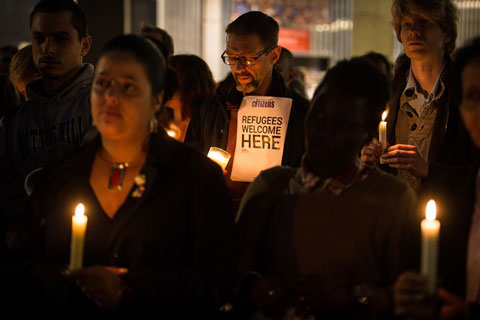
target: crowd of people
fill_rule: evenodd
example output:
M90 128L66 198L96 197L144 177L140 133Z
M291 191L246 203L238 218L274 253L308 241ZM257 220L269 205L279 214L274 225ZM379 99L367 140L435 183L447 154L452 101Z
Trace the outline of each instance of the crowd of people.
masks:
M331 65L310 102L292 65L293 53L278 46L279 25L273 17L259 11L248 11L227 25L225 50L220 57L232 72L217 85L207 64L199 56L174 53L174 43L167 31L148 25L138 34L117 35L104 44L96 66L82 62L96 36L89 34L85 14L74 0L39 0L30 16L31 45L17 51L5 46L10 66L3 69L0 132L0 281L3 293L0 305L4 319L30 319L37 316L78 319L158 318L173 319L475 319L480 317L480 82L480 36L456 50L456 8L451 0L392 0L392 25L405 51L393 64L375 51ZM252 181L235 177L235 160L244 149L238 146L242 111L249 96L289 101L286 131L278 165L261 171ZM441 223L435 291L429 291L427 275L419 273L421 241L420 223L427 199L436 199ZM82 249L83 265L74 267L71 260L76 220L72 216L78 203L84 204L87 222ZM224 169L206 156L212 146L223 149L232 156ZM383 111L388 111L386 148L379 140L379 124Z

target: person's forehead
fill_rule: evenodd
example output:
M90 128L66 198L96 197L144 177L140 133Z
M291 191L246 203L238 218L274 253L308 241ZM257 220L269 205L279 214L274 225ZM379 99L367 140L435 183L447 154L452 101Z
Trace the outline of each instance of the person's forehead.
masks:
M332 115L341 116L345 118L355 118L367 112L367 103L365 99L352 94L345 93L345 90L334 85L325 84L315 97L312 103L312 109L316 112L326 112Z
M32 20L31 28L31 32L50 33L60 33L64 32L69 33L76 33L76 29L74 27L72 23L72 16L71 12L67 11L61 11L59 12L40 12L35 15Z
M433 22L432 18L430 17L426 14L422 12L409 12L411 13L407 13L402 16L402 20L414 20L416 21L421 20L425 20L431 22Z
M113 51L105 54L101 56L98 62L96 67L96 71L97 75L106 75L119 76L123 78L129 78L133 79L138 80L146 79L146 74L143 66L135 57L132 53L126 52L121 52Z
M258 34L241 35L237 34L228 34L227 37L226 44L227 48L227 52L233 54L233 53L238 54L255 54L259 51L264 50L263 45Z

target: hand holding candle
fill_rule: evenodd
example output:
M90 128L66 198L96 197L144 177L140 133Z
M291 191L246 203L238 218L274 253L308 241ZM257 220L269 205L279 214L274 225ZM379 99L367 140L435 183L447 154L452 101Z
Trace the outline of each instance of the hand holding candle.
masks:
M381 143L382 147L382 155L383 153L387 147L387 123L385 120L388 114L387 110L386 112L385 110L382 115L382 120L379 124L379 142ZM380 158L380 162L382 165L383 161L382 158Z
M430 200L427 205L426 210L426 219L421 221L422 248L421 263L421 274L427 277L427 289L430 294L434 294L435 288L437 266L438 246L440 223L436 218L436 208L434 200Z
M224 171L225 169L231 156L228 152L222 149L215 147L211 147L207 155L208 159L209 158L221 166Z
M73 270L82 268L83 262L83 253L85 233L88 218L84 214L85 209L83 204L79 203L76 207L75 214L72 218L72 230L71 243L70 264L69 269Z

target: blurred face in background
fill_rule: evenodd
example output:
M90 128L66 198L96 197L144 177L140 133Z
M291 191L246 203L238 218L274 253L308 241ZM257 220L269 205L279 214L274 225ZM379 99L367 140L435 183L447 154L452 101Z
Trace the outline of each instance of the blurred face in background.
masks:
M295 76L295 70L293 69L291 61L287 61L289 60L281 58L275 65L276 70L280 73L285 82L286 85L288 86L294 78Z
M0 73L3 74L9 74L9 68L13 55L14 57L15 51L11 50L3 50L1 51L0 52Z
M181 98L179 92L176 92L170 100L166 101L164 107L166 108L170 108L173 114L170 122L170 126L167 131L168 135L181 142L183 142L185 138L186 132L188 128L189 123L191 119L190 117L185 117L183 120L182 116L183 108Z
M27 45L18 51L13 57L10 66L10 72L9 77L12 82L20 93L28 100L26 92L26 85L30 82L41 77L40 73L34 63L32 53L32 45Z
M368 107L364 99L352 96L347 94L334 85L327 83L321 89L315 97L311 104L309 111L306 117L306 129L305 133L306 141L307 159L313 171L319 174L325 174L332 176L343 173L343 171L350 168L355 162L361 148L366 141L368 136L366 125Z
M468 63L463 70L461 78L462 82L462 102L460 108L461 115L465 125L473 141L477 148L480 148L480 75L480 58L475 58Z

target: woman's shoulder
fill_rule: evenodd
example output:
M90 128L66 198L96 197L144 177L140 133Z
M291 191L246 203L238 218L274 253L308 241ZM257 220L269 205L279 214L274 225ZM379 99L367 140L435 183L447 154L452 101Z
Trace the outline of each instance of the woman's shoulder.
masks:
M184 170L196 172L200 174L204 171L210 172L212 170L221 172L220 167L215 163L209 159L201 152L187 144L177 141L174 139L169 137L162 133L155 135L155 136L150 146L152 155L155 159L155 161L167 164L174 167Z

